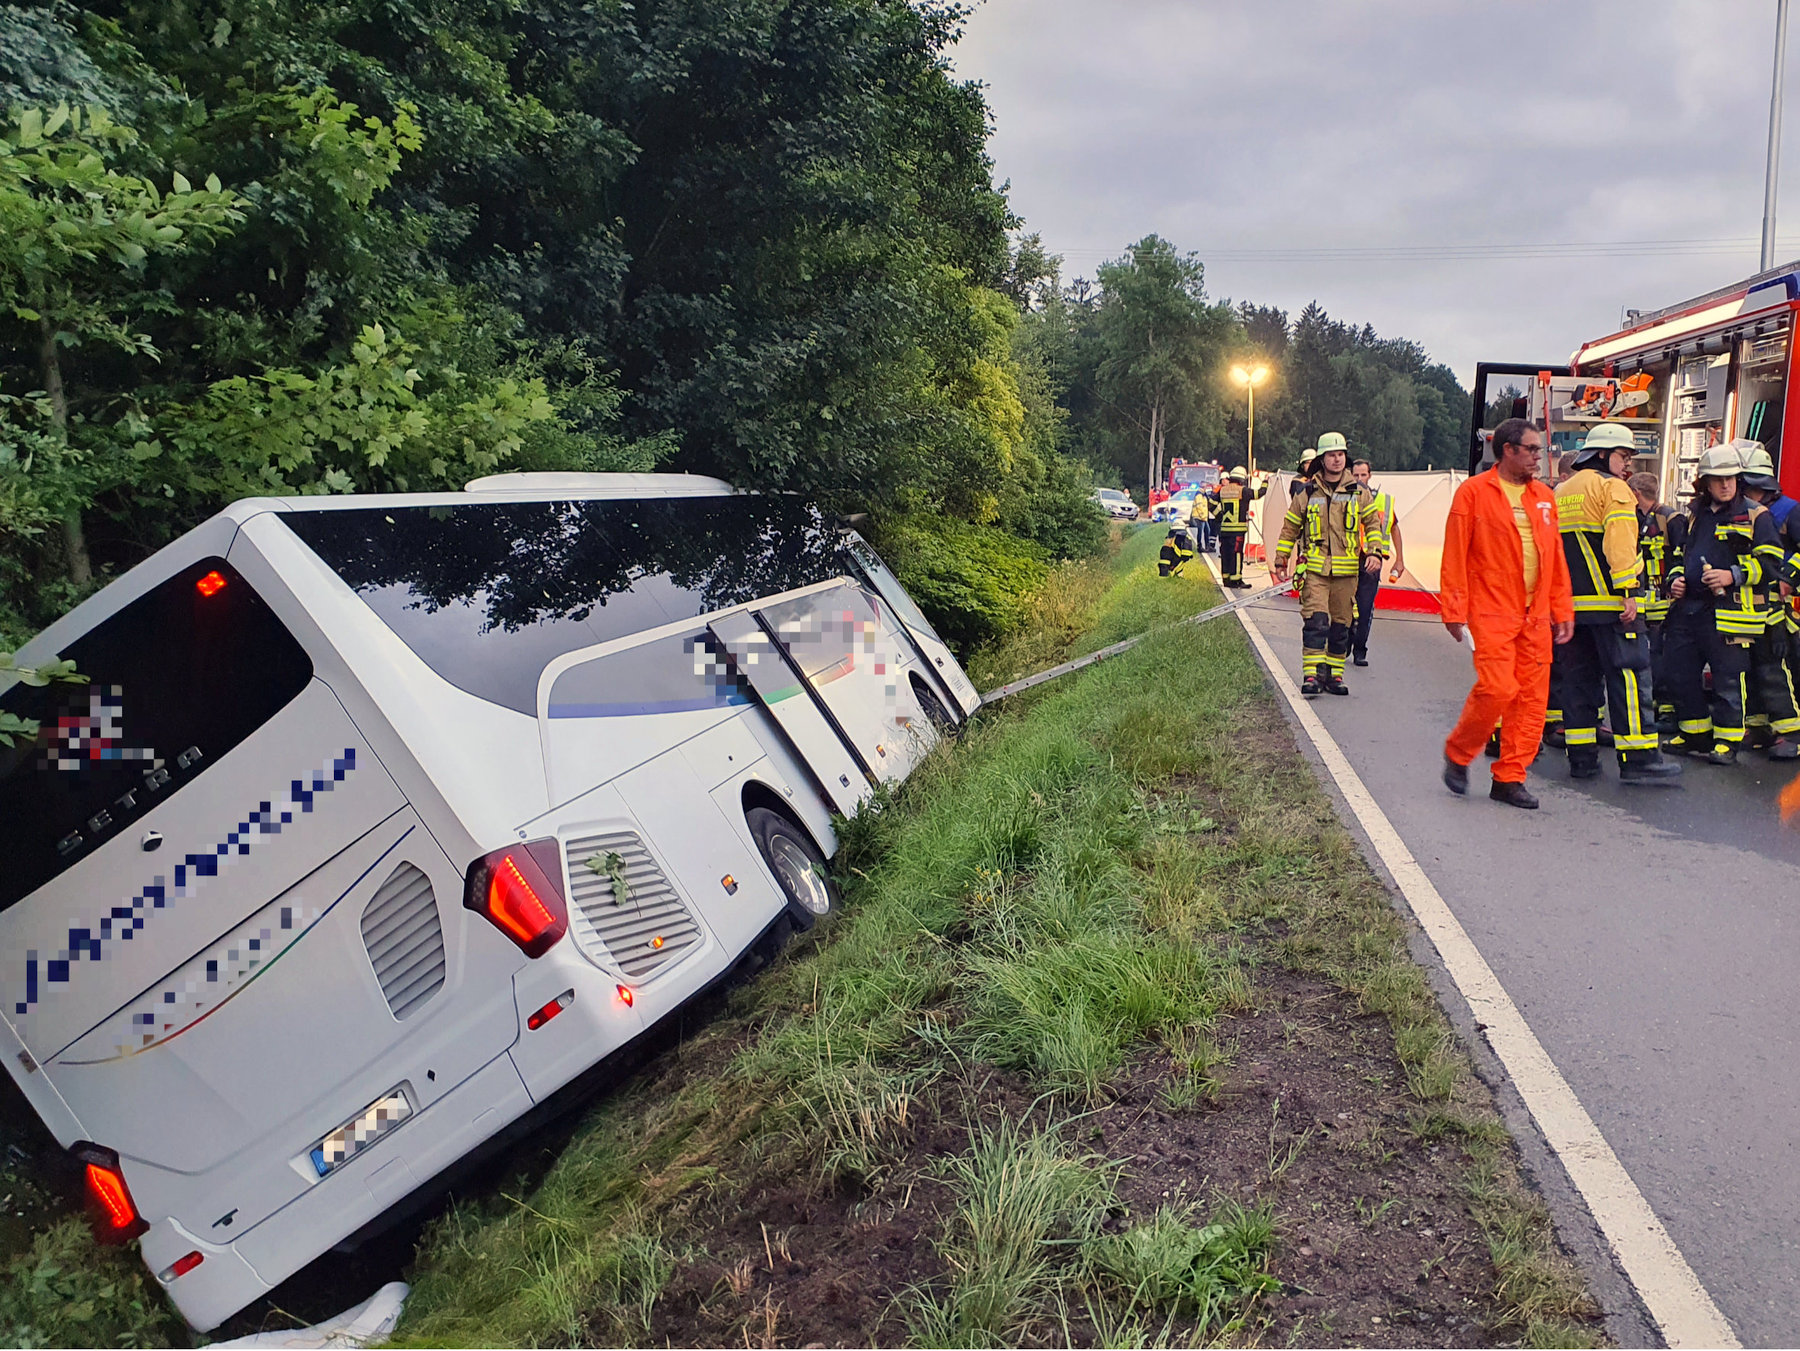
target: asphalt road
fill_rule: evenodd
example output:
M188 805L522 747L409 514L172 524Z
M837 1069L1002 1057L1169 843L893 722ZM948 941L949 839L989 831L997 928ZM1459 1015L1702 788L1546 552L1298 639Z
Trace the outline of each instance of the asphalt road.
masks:
M1776 795L1800 771L1747 752L1735 768L1689 762L1677 789L1621 786L1609 761L1600 781L1571 782L1563 755L1545 749L1529 776L1543 809L1528 813L1488 801L1483 759L1472 767L1469 797L1454 798L1441 785L1442 744L1473 678L1470 658L1433 617L1377 614L1367 667L1348 670L1351 698L1318 697L1312 706L1475 943L1745 1345L1800 1346L1800 1033L1796 1029L1800 989L1800 831L1780 824ZM1298 605L1284 598L1251 607L1249 618L1298 672Z

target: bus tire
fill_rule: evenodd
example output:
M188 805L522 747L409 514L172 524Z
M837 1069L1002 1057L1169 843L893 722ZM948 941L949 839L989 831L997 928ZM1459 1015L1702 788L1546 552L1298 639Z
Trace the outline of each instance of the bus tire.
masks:
M955 723L942 702L926 683L916 675L910 679L915 699L926 718L940 737L948 738L955 733Z
M829 873L826 860L808 834L784 815L764 807L753 807L746 814L746 822L764 860L786 899L788 914L798 932L809 931L818 920L837 911L839 900L838 888Z

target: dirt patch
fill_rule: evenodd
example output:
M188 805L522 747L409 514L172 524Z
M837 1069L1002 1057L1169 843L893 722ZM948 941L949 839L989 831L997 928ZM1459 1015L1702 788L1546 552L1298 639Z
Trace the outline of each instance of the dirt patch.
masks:
M1152 1216L1159 1206L1194 1202L1206 1213L1229 1202L1272 1209L1278 1237L1270 1269L1283 1288L1254 1307L1244 1331L1263 1345L1476 1346L1496 1344L1489 1323L1494 1274L1483 1232L1470 1214L1463 1189L1464 1149L1411 1097L1384 1018L1360 1014L1345 994L1319 980L1266 966L1257 972L1255 1010L1219 1021L1216 1038L1230 1058L1201 1102L1175 1109L1166 1095L1183 1071L1161 1050L1140 1058L1116 1084L1107 1104L1062 1126L1072 1146L1126 1162L1118 1187L1123 1209L1107 1225L1120 1228ZM885 1185L867 1194L821 1193L798 1181L771 1182L697 1203L679 1222L685 1252L657 1307L647 1342L672 1345L837 1346L896 1344L906 1339L901 1297L945 1275L936 1245L955 1202L937 1169L942 1158L968 1149L971 1113L1030 1113L1033 1100L1017 1079L978 1069L938 1101L965 1106L921 1123L908 1156ZM1092 1344L1093 1328L1074 1316L1066 1327L1075 1344ZM1033 1342L1062 1342L1060 1325Z

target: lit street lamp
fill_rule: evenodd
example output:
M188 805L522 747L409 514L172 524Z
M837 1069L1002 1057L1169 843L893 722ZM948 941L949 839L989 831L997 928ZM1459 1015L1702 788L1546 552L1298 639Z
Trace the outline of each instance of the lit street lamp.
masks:
M1266 366L1258 365L1250 369L1240 365L1231 368L1231 376L1234 382L1245 388L1248 400L1247 445L1247 473L1253 476L1256 471L1254 455L1254 388L1268 377L1269 372Z

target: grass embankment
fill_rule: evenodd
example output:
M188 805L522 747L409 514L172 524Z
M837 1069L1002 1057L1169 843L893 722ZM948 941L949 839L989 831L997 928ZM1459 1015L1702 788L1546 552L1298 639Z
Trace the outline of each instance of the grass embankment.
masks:
M1308 1341L1591 1343L1596 1336L1578 1277L1554 1249L1545 1215L1520 1186L1507 1138L1408 952L1402 925L1297 753L1235 623L1163 632L1123 656L988 716L923 766L899 797L845 826L846 914L744 991L707 1030L597 1110L533 1188L453 1210L422 1245L402 1337L413 1344L913 1342L930 1345L1292 1338ZM1130 537L1116 563L1066 570L1053 585L1032 639L975 663L982 685L1202 608L1217 595L1203 575L1157 580L1153 531Z

